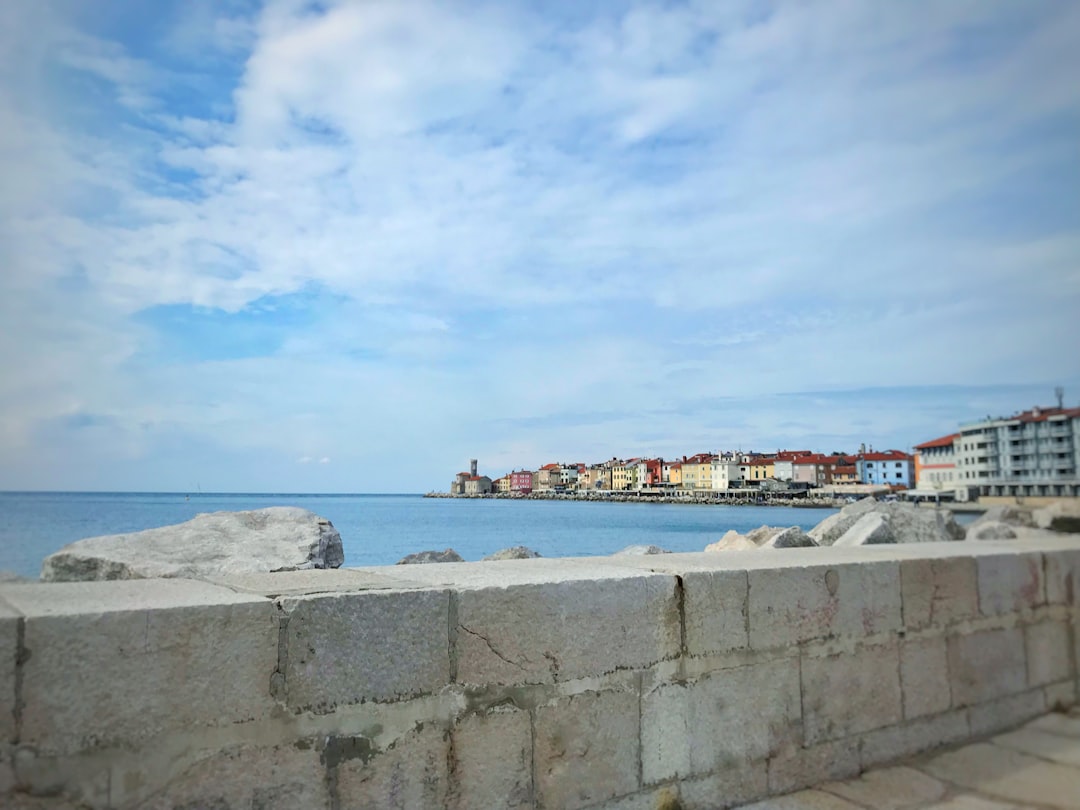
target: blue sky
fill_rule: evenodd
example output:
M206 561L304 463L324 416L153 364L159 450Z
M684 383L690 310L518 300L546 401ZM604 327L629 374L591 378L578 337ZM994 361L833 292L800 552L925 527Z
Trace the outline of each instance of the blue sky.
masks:
M440 489L475 456L490 475L540 463L736 449L901 447L944 434L963 421L1053 402L1054 385L1080 403L1080 48L1080 5L1069 0L920 2L442 3L43 0L0 7L0 485L1 489L412 492Z

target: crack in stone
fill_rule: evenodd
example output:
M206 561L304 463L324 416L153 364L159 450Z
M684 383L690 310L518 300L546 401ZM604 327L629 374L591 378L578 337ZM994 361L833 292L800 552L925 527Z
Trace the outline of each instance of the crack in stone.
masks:
M520 669L525 670L525 666L508 658L499 651L487 637L473 630L462 624L458 624L458 628L463 631L482 640L495 656L507 663Z

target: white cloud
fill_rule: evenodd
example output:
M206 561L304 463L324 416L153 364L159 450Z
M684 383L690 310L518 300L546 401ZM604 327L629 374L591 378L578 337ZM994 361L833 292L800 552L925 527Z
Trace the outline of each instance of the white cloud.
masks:
M659 447L708 433L696 407L717 397L899 385L1039 384L1080 379L1080 365L1062 346L1080 300L1075 203L1061 196L1080 175L1070 134L1080 119L1079 13L1071 6L958 2L942 6L779 3L768 13L755 4L648 4L565 19L503 4L305 3L270 0L257 15L204 2L180 9L164 37L169 64L150 63L105 33L82 30L61 6L5 5L0 45L0 147L0 317L0 451L34 454L43 424L86 412L106 416L124 453L154 457L174 435L190 435L241 456L266 452L304 464L335 459L399 475L391 489L408 489L417 456L432 467L480 451L509 465L537 463L557 445L576 458L653 433ZM289 326L270 356L222 361L148 356L158 335L132 314L156 305L195 305L239 314L264 297L314 290L324 297L310 323ZM557 426L582 413L609 413L597 426L539 428L489 437L492 420L542 418ZM211 82L211 100L184 103L171 91ZM770 410L753 433L781 432L781 417ZM645 413L658 408L672 414L660 429ZM18 481L18 457L13 456L1 483ZM72 87L91 78L97 91L79 96Z

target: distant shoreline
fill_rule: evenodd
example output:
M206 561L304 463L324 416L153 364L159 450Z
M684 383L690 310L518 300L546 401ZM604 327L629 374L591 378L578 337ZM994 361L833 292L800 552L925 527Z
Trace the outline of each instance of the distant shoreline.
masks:
M827 509L837 509L849 503L847 499L788 495L779 497L776 492L765 496L721 496L710 493L678 495L663 495L609 491L580 493L576 492L546 492L516 493L458 494L440 492L429 492L423 497L431 498L473 500L485 499L523 501L534 500L572 501L607 503L654 503L694 505L777 506Z

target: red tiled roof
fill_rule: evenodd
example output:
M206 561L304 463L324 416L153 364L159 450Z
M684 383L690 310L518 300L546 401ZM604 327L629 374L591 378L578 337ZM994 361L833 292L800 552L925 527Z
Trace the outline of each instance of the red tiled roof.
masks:
M1080 417L1080 408L1067 409L1057 408L1038 408L1016 414L1012 419L1017 419L1024 422L1035 422L1044 421L1053 416L1063 416L1073 418Z
M915 445L915 449L925 449L937 447L943 447L952 445L954 441L960 434L955 434L955 433Z
M910 456L898 450L891 450L883 452L865 453L860 457L866 461L897 461L910 460Z
M556 463L551 463L543 466L539 469L543 470L550 470L559 469L559 465Z
M856 466L837 466L834 471L836 475L852 474L853 476L856 472Z

